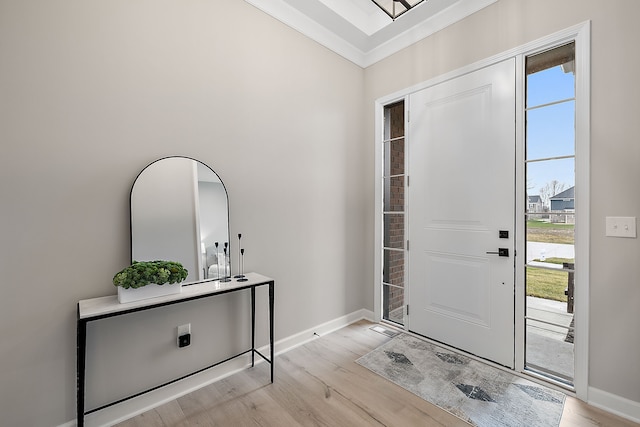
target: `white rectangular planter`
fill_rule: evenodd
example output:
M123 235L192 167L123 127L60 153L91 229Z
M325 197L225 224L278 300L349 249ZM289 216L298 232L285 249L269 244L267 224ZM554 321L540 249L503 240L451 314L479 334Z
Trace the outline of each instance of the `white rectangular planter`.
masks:
M152 298L174 294L180 293L182 285L179 282L174 284L165 284L163 285L151 284L138 288L130 288L126 289L118 286L118 301L121 303L127 303Z

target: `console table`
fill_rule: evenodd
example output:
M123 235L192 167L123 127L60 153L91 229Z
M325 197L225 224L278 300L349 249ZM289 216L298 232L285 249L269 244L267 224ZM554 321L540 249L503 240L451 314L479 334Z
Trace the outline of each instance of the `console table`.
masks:
M119 303L116 295L78 301L77 310L77 426L84 426L84 416L89 414L125 401L181 380L243 355L251 352L251 366L254 366L256 353L270 364L270 378L273 383L274 374L274 280L256 273L245 273L246 282L233 279L228 282L217 280L198 283L190 285L183 285L181 293L122 304ZM251 348L227 359L220 361L191 373L157 386L88 411L84 407L85 399L86 335L88 322L169 305L173 305L204 298L208 298L227 293L240 291L250 289L251 297ZM269 313L270 353L269 357L262 355L255 347L255 289L260 286L269 286Z

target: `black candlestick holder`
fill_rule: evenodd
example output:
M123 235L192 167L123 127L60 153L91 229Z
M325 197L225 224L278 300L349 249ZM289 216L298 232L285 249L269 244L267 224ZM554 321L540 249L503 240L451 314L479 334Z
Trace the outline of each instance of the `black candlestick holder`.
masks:
M241 248L241 239L242 235L238 233L238 274L233 278L239 279L244 277L243 271L241 271L240 260L242 256L242 251L244 250L239 248Z
M215 245L216 263L216 279L220 279L219 259L220 254L218 250L219 244L219 242L215 242L214 245Z
M239 267L241 267L240 274L238 277L238 282L243 282L248 281L244 274L244 249L240 249L240 258Z

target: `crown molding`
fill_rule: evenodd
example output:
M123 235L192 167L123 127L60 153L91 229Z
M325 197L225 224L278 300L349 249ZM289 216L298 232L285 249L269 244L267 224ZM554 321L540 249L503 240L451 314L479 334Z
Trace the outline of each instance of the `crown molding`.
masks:
M341 15L326 5L330 3L319 0L307 0L300 2L289 0L244 0L248 3L361 67L365 68L435 33L496 2L498 0L429 0L417 6L409 13L404 14L395 21L390 21L388 25L371 34L367 34L350 22L350 17Z

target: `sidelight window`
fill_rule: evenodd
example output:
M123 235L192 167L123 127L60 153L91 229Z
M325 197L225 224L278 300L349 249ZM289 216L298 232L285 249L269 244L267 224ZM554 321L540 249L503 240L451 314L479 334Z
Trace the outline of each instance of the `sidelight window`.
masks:
M405 271L405 262L406 258L405 247L405 189L406 185L405 166L405 135L404 100L384 107L384 133L383 146L384 160L383 171L383 239L382 310L382 319L404 325Z
M526 246L525 284L526 288L525 341L525 368L572 387L574 375L574 284L575 255L574 235L576 198L575 185L575 47L573 42L544 52L526 57L526 140L525 153L527 210L525 214Z

